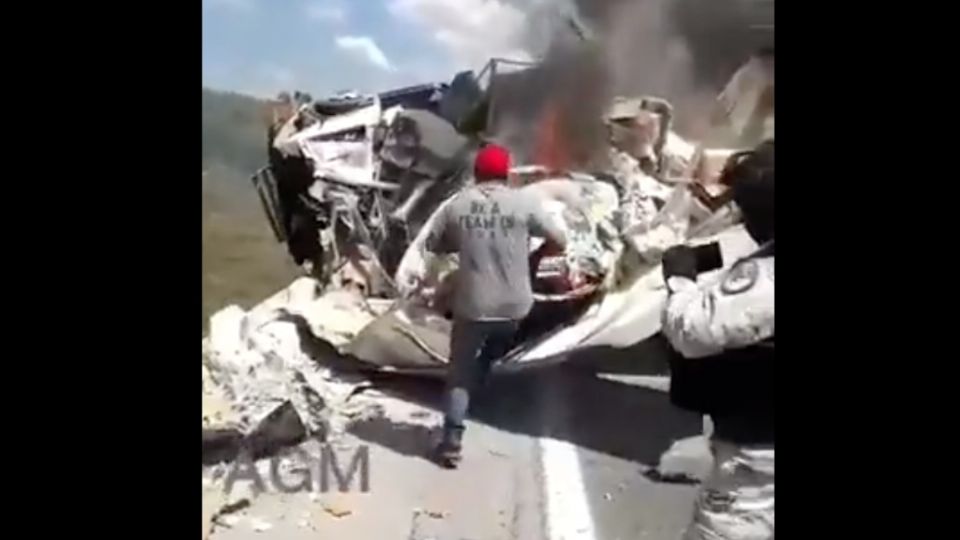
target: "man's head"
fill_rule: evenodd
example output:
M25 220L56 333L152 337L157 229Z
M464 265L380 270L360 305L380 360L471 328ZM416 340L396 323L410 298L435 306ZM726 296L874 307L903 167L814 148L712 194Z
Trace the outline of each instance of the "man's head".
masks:
M504 148L494 144L490 144L483 147L477 154L475 159L474 172L477 183L491 181L506 181L509 175L510 163L510 156L508 151Z
M749 233L759 244L774 239L774 141L770 140L762 143L751 151L740 153L732 156L722 175L722 182L732 187L734 200L742 211L745 225Z

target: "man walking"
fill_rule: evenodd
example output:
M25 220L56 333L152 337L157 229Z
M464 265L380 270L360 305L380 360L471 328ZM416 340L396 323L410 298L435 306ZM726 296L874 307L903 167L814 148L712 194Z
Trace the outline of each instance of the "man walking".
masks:
M454 321L451 339L451 364L449 369L442 439L436 449L436 457L444 467L455 468L460 461L462 434L471 396L485 381L493 363L508 352L520 321L528 314L533 304L530 264L530 236L546 238L545 249L564 249L566 242L563 231L555 226L538 201L530 195L507 185L510 163L509 153L502 147L488 144L477 153L474 169L476 183L460 193L440 211L427 237L426 249L435 253L459 253L459 269L456 276L453 306Z

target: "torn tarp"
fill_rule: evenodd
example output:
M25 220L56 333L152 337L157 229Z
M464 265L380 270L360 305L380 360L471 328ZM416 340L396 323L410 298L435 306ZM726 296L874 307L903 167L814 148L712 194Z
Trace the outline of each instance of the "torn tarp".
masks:
M452 322L433 310L412 301L400 301L395 308L364 328L345 350L351 355L365 362L386 370L397 370L411 372L419 370L434 370L445 367L449 357L449 344Z

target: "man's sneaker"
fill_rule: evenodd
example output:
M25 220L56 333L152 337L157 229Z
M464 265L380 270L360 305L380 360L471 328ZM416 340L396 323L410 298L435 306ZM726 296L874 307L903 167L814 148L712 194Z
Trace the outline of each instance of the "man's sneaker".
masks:
M445 429L441 440L434 450L435 458L441 466L452 469L458 466L462 458L461 453L462 448L461 441L461 436L462 430L452 429Z

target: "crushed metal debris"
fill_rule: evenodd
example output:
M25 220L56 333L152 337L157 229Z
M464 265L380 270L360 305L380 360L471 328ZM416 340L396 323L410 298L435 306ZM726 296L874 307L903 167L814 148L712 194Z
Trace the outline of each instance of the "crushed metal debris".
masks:
M256 532L264 532L268 531L273 528L273 525L269 522L261 518L250 516L248 521L252 530Z

